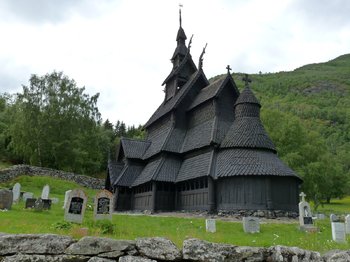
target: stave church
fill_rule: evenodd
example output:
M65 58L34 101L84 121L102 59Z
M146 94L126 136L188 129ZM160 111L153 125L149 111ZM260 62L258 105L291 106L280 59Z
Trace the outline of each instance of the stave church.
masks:
M196 211L201 210L210 212L244 210L279 210L297 212L299 187L302 182L298 175L279 159L274 145L264 128L260 118L260 103L249 86L249 78L245 77L245 88L240 92L231 76L229 65L225 75L213 82L209 82L202 68L204 48L196 67L190 52L191 41L186 45L186 35L182 26L180 10L180 24L176 38L177 45L171 58L172 70L163 82L165 98L144 126L148 137L144 140L121 138L115 159L109 159L105 187L115 194L115 210L128 210L171 211L181 210Z

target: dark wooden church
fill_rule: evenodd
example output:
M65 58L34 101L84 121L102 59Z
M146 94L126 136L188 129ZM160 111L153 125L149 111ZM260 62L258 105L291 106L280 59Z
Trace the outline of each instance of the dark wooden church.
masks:
M202 66L204 48L197 67L193 61L190 51L191 42L186 46L186 36L181 24L181 13L180 15L180 27L176 36L177 45L171 59L173 67L170 73L163 82L165 95L164 100L145 125L148 136L145 140L122 138L115 159L109 161L106 183L106 188L114 193L116 198L115 205L116 210L149 210L154 211L199 210L217 211L222 210L274 210L297 211L299 185L303 181L279 159L274 145L265 130L260 119L260 104L250 88L247 77L245 89L240 93L227 66L227 74L214 82L210 83L204 73Z

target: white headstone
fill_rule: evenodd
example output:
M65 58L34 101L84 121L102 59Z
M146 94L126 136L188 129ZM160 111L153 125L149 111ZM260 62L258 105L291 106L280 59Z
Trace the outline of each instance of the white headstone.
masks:
M59 203L59 199L54 197L55 198L51 198L52 204L56 204Z
M64 204L62 208L65 209L65 207L66 207L69 195L72 190L69 190L65 192L65 195Z
M349 213L346 217L345 215L345 224L346 234L350 234L350 215Z
M346 242L345 225L345 223L337 222L331 222L332 233L332 237L333 241L341 243L344 242Z
M49 199L50 189L49 185L45 185L43 188L41 196L41 199Z
M25 203L28 198L33 198L34 196L35 195L31 192L24 192L23 195L23 200Z
M82 223L83 221L84 216L87 202L87 196L83 190L79 189L73 189L69 194L65 209L65 213L64 218L66 221L78 223Z
M13 188L12 190L13 194L13 202L18 202L20 198L21 186L19 183L16 183Z
M214 219L206 219L206 232L208 232L215 233L216 231L216 220Z
M112 220L113 204L113 194L106 190L100 190L96 195L94 199L94 220L100 220L105 219Z
M312 214L310 206L308 202L306 202L305 197L306 195L302 192L300 195L302 198L301 202L299 202L299 221L300 227L309 226L307 225L311 226L313 225L312 218Z
M243 226L244 232L249 233L259 233L260 231L260 225L259 218L253 217L243 217Z

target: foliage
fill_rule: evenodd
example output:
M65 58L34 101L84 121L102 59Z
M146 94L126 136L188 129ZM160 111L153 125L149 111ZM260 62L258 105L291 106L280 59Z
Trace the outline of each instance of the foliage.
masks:
M67 230L68 230L72 228L72 223L65 221L59 221L57 222L56 222L51 226L55 229L62 230L60 229Z
M107 154L108 144L108 140L103 133L103 128L99 125L100 115L96 104L99 94L97 94L91 97L84 93L85 89L77 87L75 81L70 79L61 72L54 72L43 76L31 75L29 86L23 86L23 92L17 95L11 111L9 114L12 121L8 124L8 128L7 132L11 139L8 148L18 156L22 158L24 162L34 165L50 167L84 174L88 173L92 173L100 170L103 157L103 153Z

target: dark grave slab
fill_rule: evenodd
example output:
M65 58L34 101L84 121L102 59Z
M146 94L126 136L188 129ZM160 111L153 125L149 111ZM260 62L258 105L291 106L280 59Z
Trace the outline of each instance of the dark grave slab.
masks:
M34 207L35 211L42 211L44 206L44 203L42 199L40 198L38 198L35 202L35 203Z
M43 210L50 210L51 208L52 200L50 199L42 199L43 203Z
M26 209L29 208L33 208L35 207L35 203L37 199L35 198L27 198L25 203L25 207Z
M5 209L10 210L12 206L13 200L13 195L12 191L5 189L0 189L0 209Z
M304 221L304 225L313 225L313 221L312 217L303 217Z

